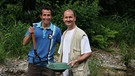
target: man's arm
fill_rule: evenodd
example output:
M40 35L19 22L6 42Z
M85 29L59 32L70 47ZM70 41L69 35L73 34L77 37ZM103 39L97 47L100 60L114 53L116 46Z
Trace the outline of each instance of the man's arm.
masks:
M28 34L28 35L24 37L23 41L23 45L26 45L30 42L31 34Z
M83 36L81 40L81 57L80 55L77 59L73 60L70 62L68 63L71 64L73 66L77 63L82 62L92 56L92 49L91 51L89 40L87 36Z
M24 37L23 41L23 45L27 45L30 41L31 37L31 34L35 33L34 32L34 28L30 26L28 29L29 33L28 35Z
M69 65L70 63L73 67L76 63L81 62L87 59L92 56L92 52L87 52L89 53L86 53L82 55L76 59L69 62Z

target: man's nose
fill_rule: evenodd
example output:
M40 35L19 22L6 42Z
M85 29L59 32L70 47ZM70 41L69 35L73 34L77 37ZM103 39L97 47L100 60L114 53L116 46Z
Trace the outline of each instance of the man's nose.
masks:
M71 18L67 18L68 22L70 19Z

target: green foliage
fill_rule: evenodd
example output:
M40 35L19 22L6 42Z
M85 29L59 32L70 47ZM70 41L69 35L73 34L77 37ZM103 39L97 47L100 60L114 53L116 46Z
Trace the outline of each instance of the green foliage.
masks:
M25 16L20 16L24 14L22 14L22 8L21 4L22 6L22 1L18 1L18 3L15 1L10 1L2 0L4 1L0 1L0 6L1 4L0 8L1 12L0 10L0 16L2 24L3 24L5 25L1 27L8 29L7 28L11 27L8 25L11 25L12 22L19 21L19 19L20 19ZM17 3L14 3L15 2Z
M130 62L130 60L135 58L134 51L135 53L135 50L131 49L135 46L134 42L135 44L135 39L134 41L135 36L134 31L135 33L135 23L133 19L126 17L128 16L124 17L125 16L121 17L117 15L112 15L114 16L106 17L99 18L100 21L98 23L100 22L101 23L106 27L112 29L110 30L114 30L118 32L115 36L115 38L113 39L120 48L121 55L122 59L126 65Z
M89 64L90 72L90 76L104 76L102 71L101 66L98 65L99 61L96 57L94 57L94 56L90 58L88 64Z
M1 43L0 45L0 63L3 63L5 58L7 57L7 56L6 52L5 52L3 47Z
M97 24L97 26L95 30L97 31L95 31L93 32L92 39L93 43L97 46L98 46L103 49L107 47L108 45L112 43L112 39L116 37L115 36L118 32L114 30L112 30L109 28L107 28L101 24ZM98 29L99 30L97 30L97 29Z
M135 38L135 35L134 32L135 32L135 23L134 20L132 18L128 18L128 17L123 17L124 18L118 16L118 17L116 16L113 17L113 20L115 20L116 23L120 25L118 27L114 27L114 29L116 29L120 33L118 34L116 39L119 44L121 41L125 41L127 44L132 45L135 43L134 37ZM116 21L116 20L118 20ZM120 28L118 29L118 28ZM116 28L117 28L117 29Z
M3 38L1 39L1 43L3 46L3 52L4 50L9 57L11 56L15 57L20 56L20 57L24 55L22 54L26 54L23 52L26 52L22 46L23 46L22 43L22 42L26 28L27 25L25 24L20 23L22 22L16 22L18 23L15 22L11 24L11 27L3 29Z
M127 65L129 64L131 59L135 59L135 53L134 55L135 50L132 49L129 45L124 42L126 41L123 41L119 43L120 49L121 49L120 52L122 59L122 60L125 64L125 65L129 66Z
M102 6L103 9L102 12L105 16L106 15L119 14L121 16L125 15L129 16L133 18L134 17L135 19L135 12L134 14L135 10L135 8L134 10L135 6L134 6L135 0L99 0L100 3L99 6Z
M117 15L112 15L114 16L110 16L109 18L107 17L103 17L105 18L100 19L100 21L105 27L109 28L118 32L118 33L115 38L116 42L119 43L123 41L125 41L126 44L130 45L134 45L135 41L134 39L135 37L135 33L134 35L135 29L135 23L133 19L131 18L126 17L128 16L124 17L126 16L121 17Z
M66 27L63 22L62 19L63 12L67 9L71 9L75 11L77 16L77 20L76 22L77 26L81 28L87 32L89 36L90 34L89 28L90 29L92 30L92 28L90 28L92 24L93 21L97 16L99 12L98 12L100 9L100 7L98 7L98 0L90 1L92 0L88 1L87 0L83 1L79 1L79 0L74 2L71 0L68 2L70 3L66 3L60 6L56 5L58 4L54 5L58 8L55 8L55 9L54 13L55 11L55 16L53 18L53 22L57 24L58 24L59 27L63 29L61 30L65 30Z

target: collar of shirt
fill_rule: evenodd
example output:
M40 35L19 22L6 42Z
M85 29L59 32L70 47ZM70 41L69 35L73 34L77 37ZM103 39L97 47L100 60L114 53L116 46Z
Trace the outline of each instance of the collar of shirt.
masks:
M38 22L36 27L43 28L42 25L41 27L42 22L41 20L40 22ZM53 30L53 25L50 21L50 26L46 29L49 29Z

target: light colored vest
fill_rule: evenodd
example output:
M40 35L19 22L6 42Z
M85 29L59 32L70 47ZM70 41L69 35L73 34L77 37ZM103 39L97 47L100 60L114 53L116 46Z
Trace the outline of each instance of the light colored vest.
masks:
M82 30L76 26L75 31L74 31L71 43L70 48L69 58L69 62L76 59L80 56L81 56L81 40L83 36L86 36L86 33ZM88 76L89 74L89 68L87 62L87 60L79 63L76 63L72 69L70 69L70 74L73 74L69 76ZM62 56L63 50L62 52L63 46L63 41L66 31L63 33L62 40L62 44L60 50L59 62L63 61L62 60Z

